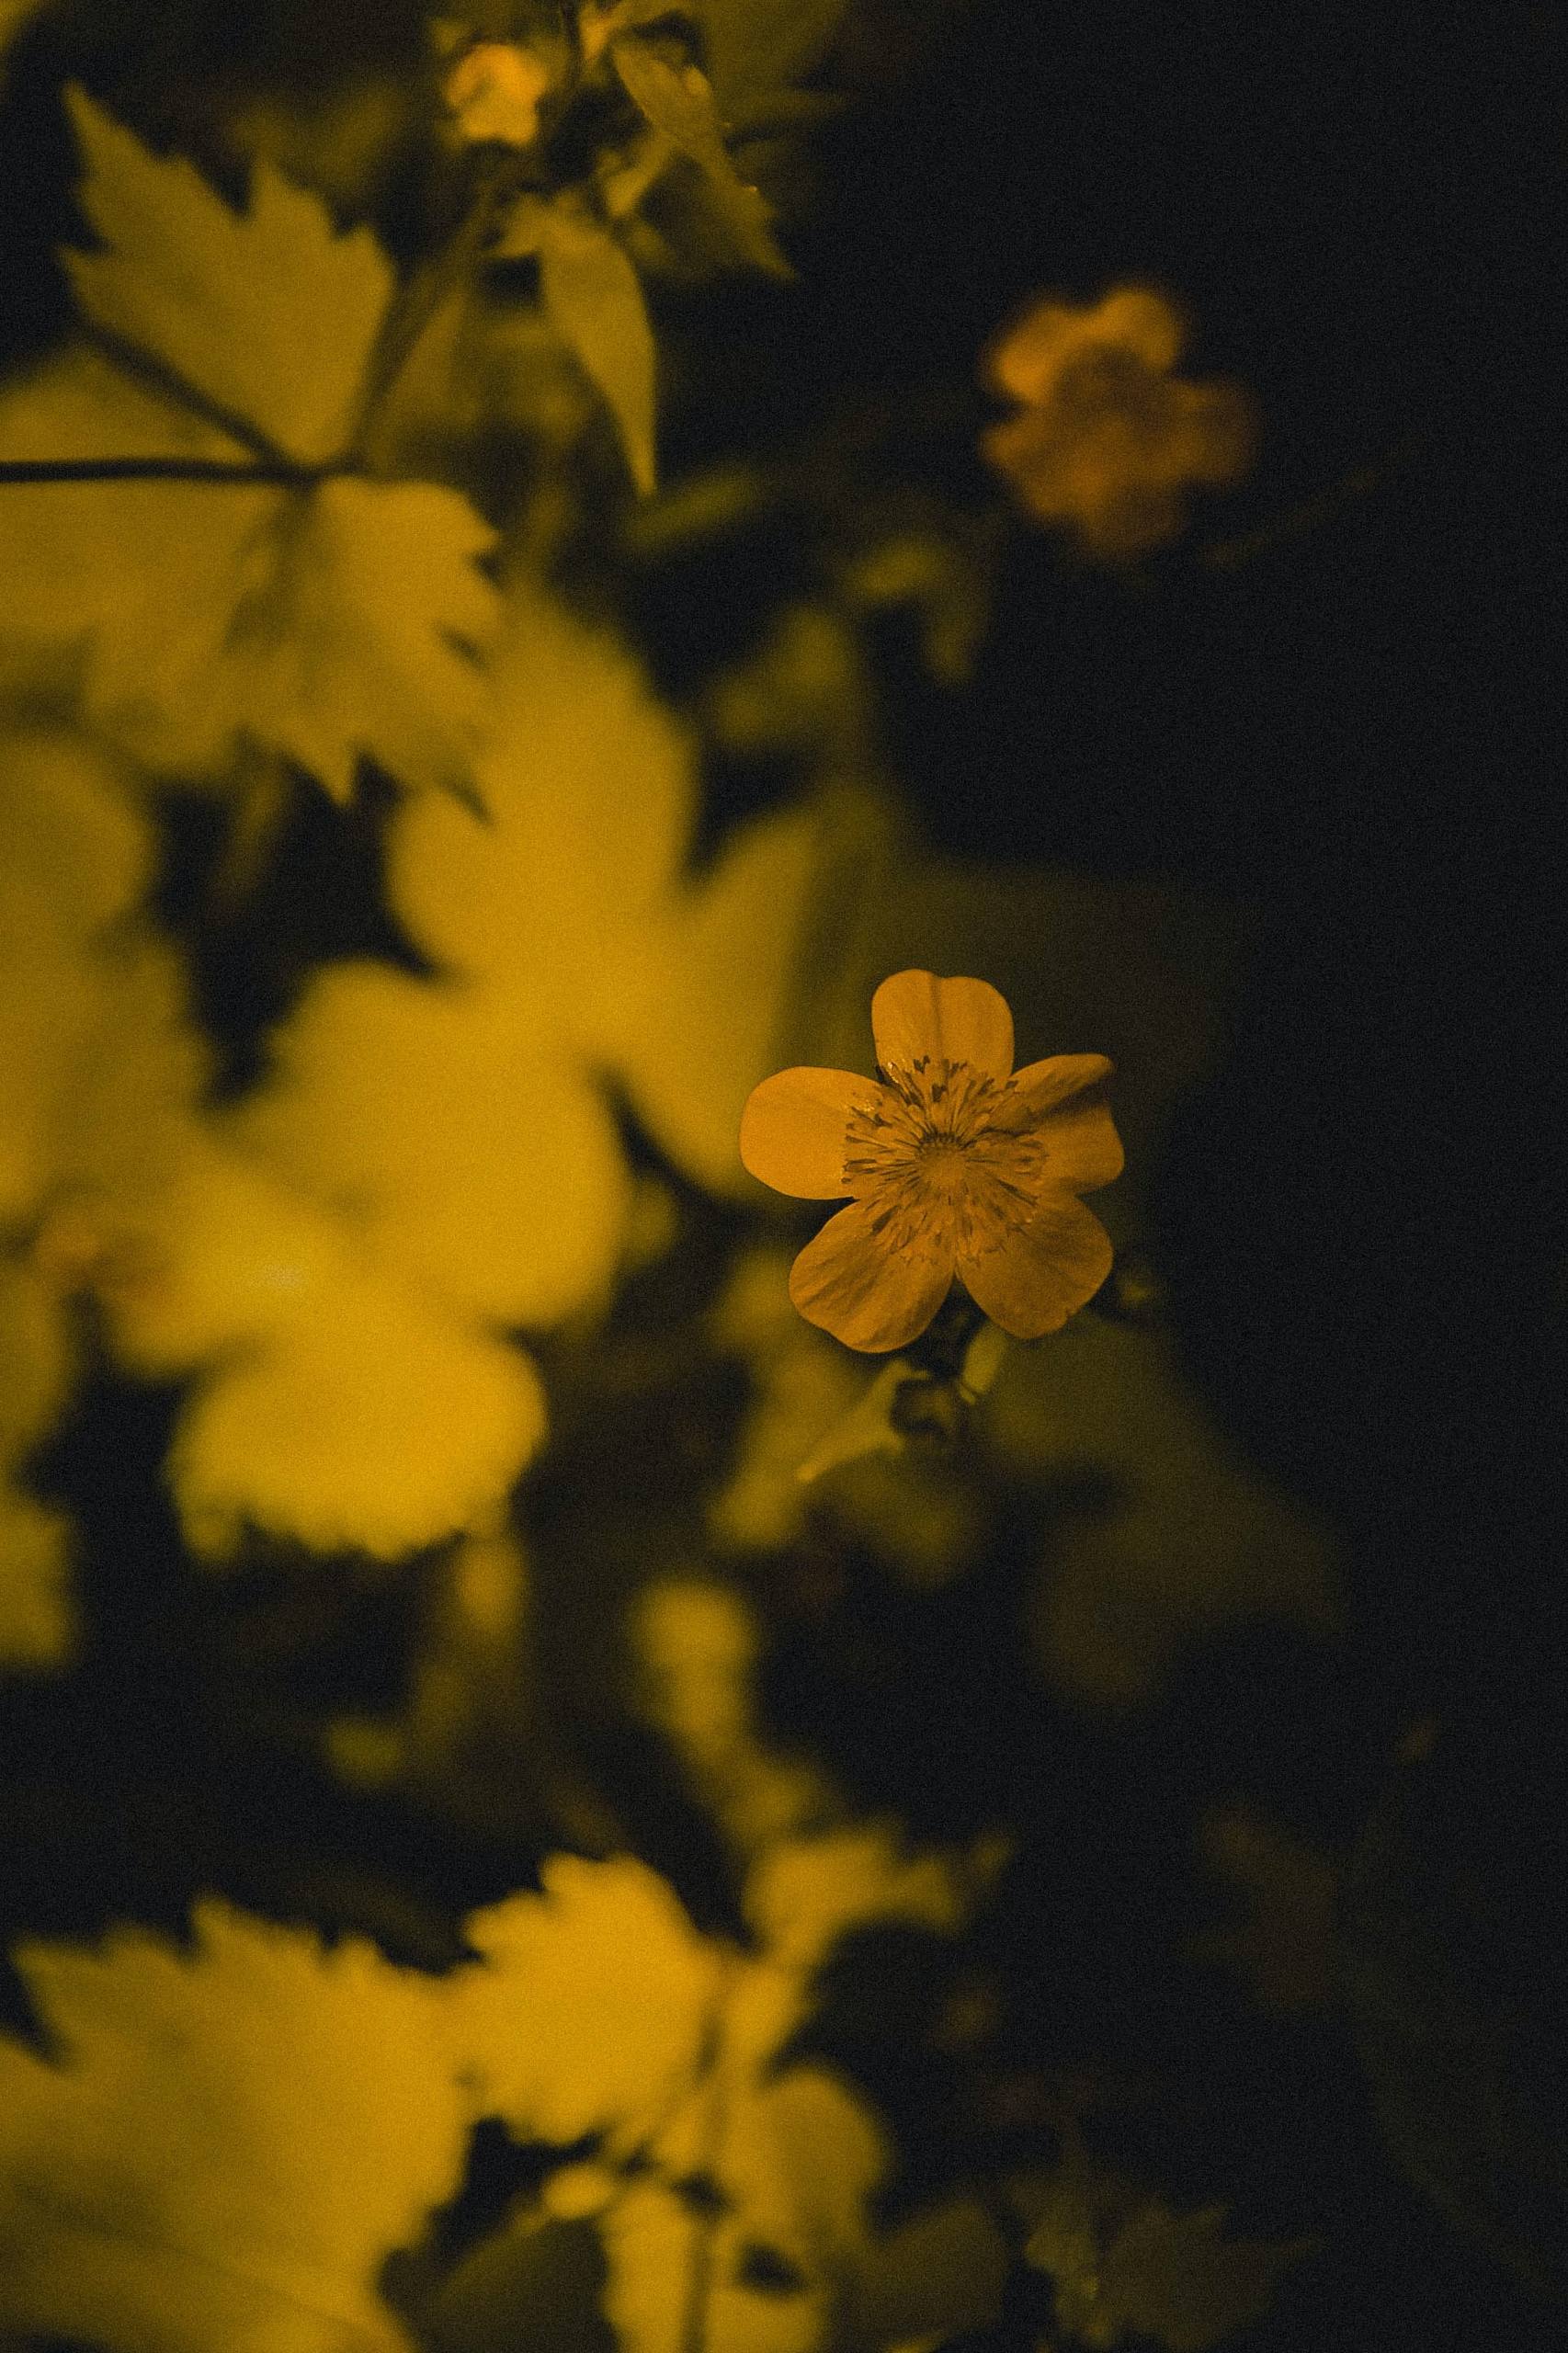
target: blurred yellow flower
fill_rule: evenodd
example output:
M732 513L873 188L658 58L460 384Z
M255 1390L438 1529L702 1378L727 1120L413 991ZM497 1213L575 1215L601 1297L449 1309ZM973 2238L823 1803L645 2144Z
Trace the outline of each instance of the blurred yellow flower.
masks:
M1113 559L1138 555L1175 537L1183 526L1185 489L1190 484L1229 483L1249 464L1256 437L1252 404L1242 387L1222 381L1191 382L1172 375L1183 341L1180 323L1170 303L1153 290L1122 287L1089 308L1039 301L993 345L983 364L990 386L1024 405L982 435L981 452L1009 482L1023 506L1040 521L1066 525L1092 554Z
M472 143L492 142L519 148L530 146L539 134L539 107L551 82L548 64L529 48L514 42L481 41L469 48L448 75L441 93L463 139Z
M1013 1019L1004 997L985 982L906 970L881 983L870 1010L881 1082L846 1072L798 1067L777 1074L752 1091L742 1118L740 1154L750 1173L778 1190L801 1199L851 1198L793 1263L789 1291L801 1313L854 1348L878 1354L903 1347L929 1325L957 1275L983 1311L1014 1337L1033 1338L1058 1328L1098 1290L1112 1264L1110 1239L1077 1196L1113 1181L1123 1166L1123 1151L1100 1088L1112 1066L1102 1055L1056 1055L1013 1073Z

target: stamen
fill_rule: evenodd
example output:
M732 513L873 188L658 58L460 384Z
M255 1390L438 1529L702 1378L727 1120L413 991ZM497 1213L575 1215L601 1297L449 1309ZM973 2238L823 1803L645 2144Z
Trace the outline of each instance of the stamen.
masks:
M853 1107L846 1127L843 1182L857 1197L877 1204L870 1229L892 1250L923 1256L955 1245L966 1255L983 1255L995 1249L1026 1222L1035 1208L1047 1155L1044 1142L1011 1086L961 1061L920 1054L905 1064L884 1065L885 1083L877 1096Z

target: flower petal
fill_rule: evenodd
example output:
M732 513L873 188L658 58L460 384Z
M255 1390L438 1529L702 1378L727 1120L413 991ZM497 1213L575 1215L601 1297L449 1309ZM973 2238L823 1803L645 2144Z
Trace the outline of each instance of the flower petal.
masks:
M926 971L907 970L885 979L873 995L871 1017L878 1063L890 1074L895 1066L906 1067L921 1055L962 1062L997 1080L1006 1080L1013 1068L1014 1035L1012 1017L1006 1000L989 983L968 977L942 979Z
M919 1251L890 1248L877 1222L881 1213L874 1199L855 1202L834 1215L795 1260L790 1279L790 1295L800 1314L850 1347L866 1353L887 1353L905 1346L927 1327L949 1289L955 1264L950 1244L933 1244Z
M1112 1265L1112 1245L1099 1221L1071 1194L1049 1198L1024 1226L987 1251L960 1255L958 1270L971 1296L991 1320L1014 1337L1029 1340L1058 1329L1100 1288Z
M1114 1066L1107 1057L1097 1054L1055 1055L1026 1066L1013 1076L1012 1093L1022 1097L1036 1119L1041 1118L1079 1090L1109 1077Z
M754 1088L744 1108L740 1130L740 1155L748 1173L777 1190L801 1199L842 1199L850 1189L844 1180L846 1124L855 1104L881 1092L879 1083L846 1071L800 1066L778 1072Z
M1014 1077L1014 1092L1035 1116L1035 1131L1049 1148L1044 1181L1079 1192L1090 1191L1113 1181L1122 1171L1126 1157L1102 1088L1113 1067L1105 1057L1097 1055L1054 1056L1028 1066Z

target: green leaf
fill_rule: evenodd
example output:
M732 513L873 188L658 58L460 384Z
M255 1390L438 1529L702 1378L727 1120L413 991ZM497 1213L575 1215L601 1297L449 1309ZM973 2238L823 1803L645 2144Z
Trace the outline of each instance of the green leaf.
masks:
M634 483L642 495L652 492L655 480L656 361L653 340L638 273L619 241L578 201L563 195L548 203L527 198L518 206L500 249L503 255L534 251L539 255L541 298L548 320L606 400L615 418Z
M777 94L812 70L824 54L844 13L846 0L703 0L708 69L727 117L743 106Z
M726 146L713 85L695 65L676 66L647 41L626 36L613 42L610 54L624 86L650 124L699 167L741 251L756 265L780 276L792 276L790 266L772 234L769 209L760 191L740 177Z
M65 94L86 169L80 203L106 249L98 253L68 252L63 259L84 313L97 326L152 359L227 417L247 426L282 454L312 464L336 456L352 428L369 356L393 290L392 266L367 228L339 235L321 201L262 163L256 168L248 213L233 213L183 157L159 158L74 85Z
M153 767L192 776L221 773L247 741L281 752L347 800L359 756L370 756L403 783L467 791L470 756L483 716L483 681L469 653L488 642L499 604L475 563L495 536L458 493L431 483L381 483L340 477L309 490L173 481L14 484L6 488L8 530L0 540L0 650L23 675L54 678L70 656L87 712L114 740ZM78 347L0 393L0 457L70 459L129 454L245 462L246 451L177 404L145 390L98 354Z

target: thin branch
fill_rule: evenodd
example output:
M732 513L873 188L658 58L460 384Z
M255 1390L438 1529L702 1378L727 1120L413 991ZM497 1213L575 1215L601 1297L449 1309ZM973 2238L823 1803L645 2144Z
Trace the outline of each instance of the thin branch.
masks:
M159 356L87 317L80 322L85 337L125 372L145 382L165 400L184 409L254 452L258 462L265 465L292 464L289 453L252 421L224 405Z
M310 486L331 475L352 471L344 464L312 467L284 460L247 463L192 458L129 456L84 459L0 460L0 483L27 484L143 481L172 481L245 486L258 485Z

